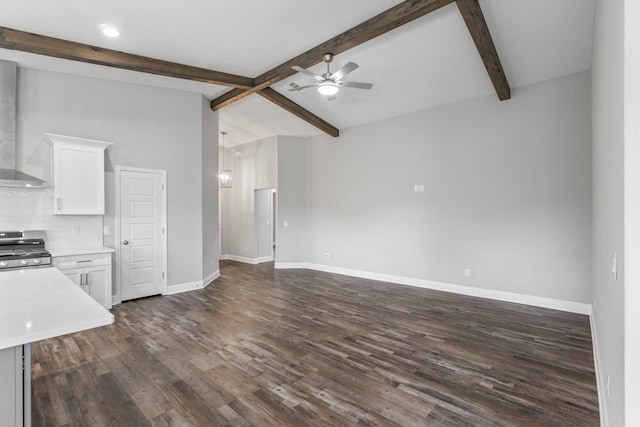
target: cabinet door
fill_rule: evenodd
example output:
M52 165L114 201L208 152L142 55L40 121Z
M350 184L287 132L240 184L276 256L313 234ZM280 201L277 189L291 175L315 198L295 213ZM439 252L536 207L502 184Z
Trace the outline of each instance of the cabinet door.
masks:
M90 147L54 145L54 214L104 214L104 150Z
M85 283L84 282L82 278L82 274L84 273L84 269L82 268L73 268L69 269L60 269L61 272L77 285L83 287L81 286Z
M88 267L84 268L85 280L85 291L98 302L109 310L112 306L111 301L112 288L111 290L111 265L103 266Z
M22 346L18 346L0 350L0 413L2 416L2 425L13 426L23 425L23 385Z

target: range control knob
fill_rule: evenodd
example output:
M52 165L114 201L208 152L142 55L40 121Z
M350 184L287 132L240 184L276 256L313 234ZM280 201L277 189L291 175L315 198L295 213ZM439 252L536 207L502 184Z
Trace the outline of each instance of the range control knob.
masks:
M4 268L8 266L8 262L6 261L0 261L0 268Z
M36 264L37 265L41 263L41 260L39 258L35 258L34 260L33 258L33 264Z
M28 265L29 263L30 262L26 259L22 260L21 260L20 264L24 266L24 265Z

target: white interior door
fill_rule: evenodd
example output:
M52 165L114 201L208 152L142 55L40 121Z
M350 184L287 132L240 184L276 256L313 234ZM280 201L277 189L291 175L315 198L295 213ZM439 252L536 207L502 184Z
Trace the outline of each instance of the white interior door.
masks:
M165 231L163 227L165 211L163 204L163 172L157 172L138 171L121 169L119 173L120 191L120 227L119 246L122 301L153 295L160 294L164 291L163 264L163 235Z

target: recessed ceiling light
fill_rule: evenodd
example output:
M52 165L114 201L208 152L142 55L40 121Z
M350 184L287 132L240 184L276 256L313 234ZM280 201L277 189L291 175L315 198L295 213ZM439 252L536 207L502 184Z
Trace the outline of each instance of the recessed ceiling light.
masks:
M104 24L103 24L99 26L99 27L101 31L105 36L113 38L119 37L120 33L117 28L114 27L110 25Z

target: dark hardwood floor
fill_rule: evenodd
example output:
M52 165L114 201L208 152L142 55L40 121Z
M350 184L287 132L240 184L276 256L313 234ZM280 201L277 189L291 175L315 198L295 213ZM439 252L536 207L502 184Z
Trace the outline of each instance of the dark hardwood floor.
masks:
M172 296L152 297L114 306L115 325L43 341L34 345L33 380L33 426L345 426L353 425L370 426L599 426L598 405L588 316L574 314L304 270L273 270L271 263L255 266L226 261L220 263L222 276L205 289Z

